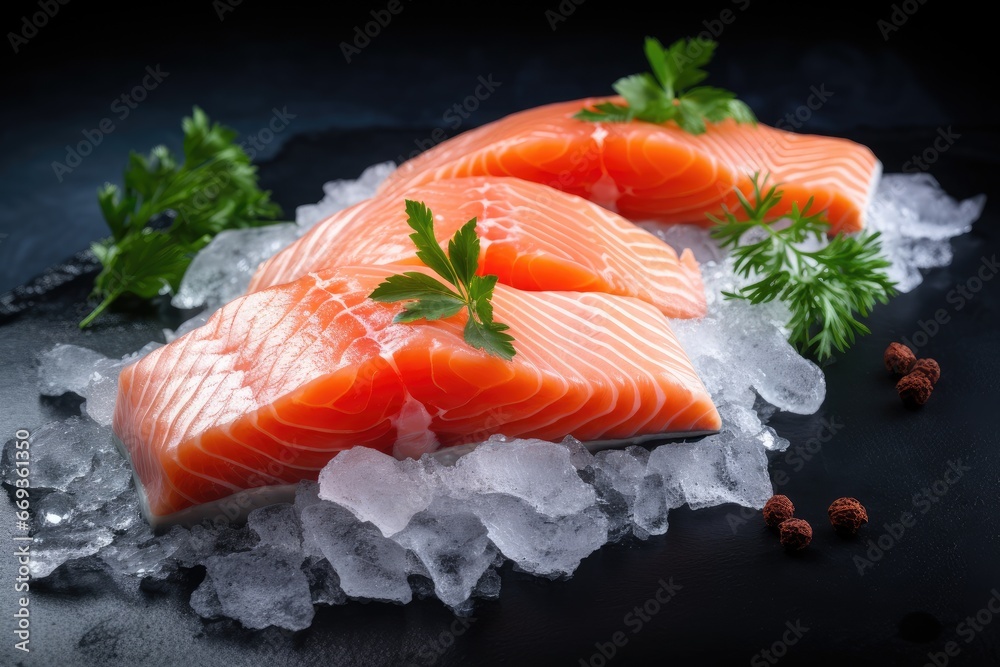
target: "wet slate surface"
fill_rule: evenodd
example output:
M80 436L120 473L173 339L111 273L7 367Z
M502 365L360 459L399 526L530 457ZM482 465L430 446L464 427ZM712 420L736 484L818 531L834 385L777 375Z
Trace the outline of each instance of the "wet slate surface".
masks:
M772 459L772 479L817 530L812 547L798 556L786 556L755 514L732 507L673 511L667 536L606 547L585 560L572 580L549 582L504 570L501 599L479 605L470 623L458 623L441 605L426 600L409 605L357 604L319 610L313 627L300 633L246 631L227 622L203 623L186 605L200 575L134 596L117 590L98 572L65 569L31 589L32 653L12 649L13 558L0 558L0 665L297 665L622 664L679 661L703 664L940 664L953 641L951 664L1000 663L1000 617L987 607L1000 586L998 363L1000 285L991 268L1000 246L997 206L1000 140L989 102L996 91L967 86L976 68L955 68L969 56L959 48L927 51L950 26L968 37L976 24L956 6L926 5L884 43L875 22L893 10L875 3L857 17L833 10L810 30L815 43L796 42L788 23L802 19L754 4L725 31L718 83L739 89L771 123L796 110L810 86L825 83L838 94L802 128L847 136L872 146L889 171L898 171L951 123L961 136L929 169L955 196L991 195L985 214L970 234L955 241L955 262L929 273L923 286L877 310L869 322L873 332L827 368L828 399L817 416L778 416L772 423L793 445ZM273 107L288 104L301 118L261 153L263 182L287 210L319 198L324 180L356 176L366 165L406 154L444 123L441 116L481 74L493 72L506 84L455 132L529 105L601 91L612 78L641 66L632 44L648 27L638 20L623 29L612 26L615 10L588 2L551 32L541 9L501 20L492 31L480 25L462 27L469 43L457 45L442 14L408 9L348 68L336 46L370 10L360 6L334 24L244 3L218 24L210 2L171 11L151 38L121 44L102 39L101 16L71 4L18 56L11 86L24 96L5 110L0 256L5 288L27 283L40 269L70 257L102 233L92 190L119 170L125 151L175 139L178 117L197 102L247 133L265 124ZM114 356L136 349L181 317L162 305L122 309L86 333L74 326L87 311L88 269L78 261L47 276L66 279L45 294L22 291L0 305L0 440L77 410L79 401L40 399L35 389L35 354L57 343L70 341ZM175 74L64 183L56 183L49 163L148 65L162 59ZM920 412L903 411L879 362L885 343L905 337L918 342L939 309L949 319L920 351L939 360L945 373L931 402ZM856 540L844 541L825 528L825 507L843 494L862 498L873 520ZM677 31L695 32L719 14L720 8L690 10L677 20ZM0 539L10 544L12 509L0 499ZM605 29L610 47L581 58ZM666 605L655 601L664 580L677 591ZM904 511L915 515L911 527L897 527ZM415 26L436 35L424 40Z
M985 609L1000 581L1000 532L996 496L1000 467L995 399L998 389L998 283L988 281L958 308L954 289L987 272L998 245L996 205L991 202L972 233L956 241L954 264L931 272L922 287L877 310L871 321L873 333L827 369L829 393L821 412L811 417L778 416L773 423L793 446L772 459L772 479L817 529L813 544L803 555L786 556L755 513L729 506L700 511L674 510L668 535L644 542L609 546L588 558L570 581L549 582L505 570L501 600L480 605L468 627L458 623L438 604L426 601L409 605L357 604L320 611L312 628L301 633L249 632L227 623L202 623L185 605L199 575L135 598L116 591L98 573L66 571L52 583L37 582L32 599L34 651L24 664L177 664L182 657L185 664L501 664L545 659L557 664L578 664L611 649L617 632L622 663L676 657L723 663L745 662L784 637L788 623L806 628L782 663L916 664L955 640L967 665L998 659L999 621L970 636L962 620ZM6 361L0 387L5 434L79 409L74 401L39 399L34 389L34 355L56 342L74 342L114 355L129 352L176 323L179 315L167 308L118 312L91 331L81 332L74 325L86 311L87 272L0 323L0 353ZM920 343L921 322L931 320L940 307L951 317L919 352L939 359L945 373L931 402L920 413L903 410L880 364L881 351L888 341L905 337ZM336 131L290 143L278 158L264 166L264 177L278 193L296 188L313 155L344 141ZM985 145L997 146L997 135L980 134L943 183L957 195L986 191L999 170L976 157ZM844 541L827 529L825 507L842 494L862 498L873 520L857 539ZM923 135L919 132L864 137L889 164ZM655 599L662 580L680 587L663 608ZM914 514L913 526L898 530L903 512ZM367 157L357 156L358 167L381 158L377 150ZM11 512L7 506L0 521L9 535ZM368 146L377 146L383 133L372 133ZM952 464L964 469L956 479Z

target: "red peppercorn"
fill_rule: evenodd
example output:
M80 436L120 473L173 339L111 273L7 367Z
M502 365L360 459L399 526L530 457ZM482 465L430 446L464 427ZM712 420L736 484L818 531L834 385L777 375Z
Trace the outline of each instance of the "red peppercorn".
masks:
M801 550L808 546L812 538L812 529L809 523L805 520L793 518L785 521L779 525L780 537L780 542L786 549L794 551Z
M932 392L933 386L930 380L922 373L910 373L899 380L896 386L897 391L905 406L912 409L919 407L926 403Z
M916 360L914 353L907 346L893 341L886 349L883 356L884 363L886 368L889 373L899 376L908 374Z
M856 498L843 497L834 501L828 508L828 514L832 525L838 532L846 534L855 534L862 525L868 523L868 517L866 509Z
M936 385L941 375L941 370L939 364L934 359L926 358L917 360L911 369L909 373L920 373L926 376L930 381L932 386Z
M794 506L788 497L783 495L774 495L766 502L762 511L765 522L770 528L777 528L782 522L792 518L794 515Z

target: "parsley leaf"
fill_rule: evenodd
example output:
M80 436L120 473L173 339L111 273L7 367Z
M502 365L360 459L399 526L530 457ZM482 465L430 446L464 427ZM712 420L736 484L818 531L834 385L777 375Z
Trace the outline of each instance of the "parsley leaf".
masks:
M756 124L756 118L750 108L729 91L709 86L696 86L708 76L702 68L711 60L717 45L714 41L700 38L676 41L666 50L656 38L646 37L644 50L652 72L622 77L611 86L626 101L625 105L609 102L597 104L574 115L579 120L595 122L626 122L637 120L658 124L674 121L682 129L692 134L705 133L707 123L714 123L730 118L739 123Z
M833 349L844 351L854 342L856 336L870 331L855 315L867 316L877 303L886 303L895 293L894 284L883 270L891 264L882 257L878 233L849 236L842 234L834 236L818 250L805 250L800 246L810 238L823 242L830 228L822 212L809 214L812 198L802 209L795 203L787 215L788 226L780 229L769 224L777 218L769 213L781 201L782 191L775 186L767 187L767 179L754 174L752 200L737 190L744 220L727 211L724 219L708 216L716 225L711 232L723 248L732 248L736 272L745 278L755 276L758 280L733 292L723 292L727 298L746 300L754 304L765 303L777 299L785 303L792 313L788 324L790 341L803 351L812 351L821 360L831 356ZM741 246L743 236L754 230L764 238Z
M422 319L432 321L453 316L468 308L468 319L464 328L464 337L468 345L509 361L516 355L512 336L506 333L508 325L493 321L492 296L498 277L494 275L482 276L476 275L480 251L480 243L476 230L477 219L473 218L460 228L449 242L447 255L441 248L434 234L432 213L424 203L405 199L409 225L415 232L409 236L417 248L417 257L448 282L451 286L423 273L411 272L391 276L379 284L368 297L376 301L387 303L406 301L404 309L393 320L397 322L411 322Z
M270 199L270 193L259 189L256 170L245 151L236 142L235 130L211 122L202 110L195 107L191 116L182 120L184 160L180 163L165 146L154 147L148 156L131 152L124 175L122 189L109 183L98 191L98 204L111 233L110 238L91 246L103 269L96 277L92 296L102 301L79 325L85 328L120 296L130 293L146 299L175 291L194 255L222 230L272 224L282 211Z

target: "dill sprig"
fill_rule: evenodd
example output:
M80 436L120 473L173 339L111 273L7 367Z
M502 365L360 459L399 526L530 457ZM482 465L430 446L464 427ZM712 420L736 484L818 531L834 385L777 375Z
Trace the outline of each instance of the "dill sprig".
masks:
M822 243L831 228L822 211L811 213L812 198L801 209L796 202L785 216L774 216L770 213L781 200L782 192L777 185L768 187L766 177L754 174L752 195L749 199L737 190L744 221L728 210L722 219L709 215L715 226L711 232L723 248L732 248L735 272L745 278L754 277L756 281L733 292L723 292L727 298L744 300L757 304L780 300L788 306L791 316L787 324L790 341L804 352L812 352L820 360L830 357L834 349L844 352L854 341L856 336L871 332L857 317L866 317L877 303L886 303L895 293L894 285L884 270L891 264L882 257L879 233L837 234L817 250L806 250L801 245L812 237ZM752 230L759 230L762 239L741 245L742 238ZM787 219L787 227L774 225L778 218Z

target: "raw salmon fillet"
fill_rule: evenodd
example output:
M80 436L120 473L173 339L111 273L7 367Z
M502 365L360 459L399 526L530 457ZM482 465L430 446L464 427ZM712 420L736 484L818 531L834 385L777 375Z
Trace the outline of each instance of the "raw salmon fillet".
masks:
M588 199L633 220L655 220L671 223L707 223L706 213L721 214L724 206L735 212L738 208L735 188L749 194L753 173L770 174L770 184L782 183L784 198L774 213L785 213L794 201L803 207L812 196L815 211L826 209L833 231L853 232L864 228L865 212L881 174L881 165L869 148L844 139L793 133L761 125L738 124L732 121L710 124L705 134L691 135L672 123L660 125L637 121L626 123L595 123L571 118L580 109L608 101L624 103L620 97L586 99L548 105L517 113L447 140L403 164L382 186L381 192L390 194L445 178L480 175L511 176L545 184Z
M416 456L439 447L479 441L493 434L559 440L570 433L583 441L626 438L669 432L711 432L719 429L720 416L661 312L639 299L595 293L522 291L498 284L493 300L496 320L510 325L517 353L509 362L470 347L463 338L464 313L442 321L399 324L392 321L403 304L382 304L366 298L383 279L415 266L392 265L381 267L346 267L324 271L233 300L203 325L122 370L112 428L132 460L152 523L176 521L198 505L220 500L244 490L312 479L338 451L363 445L401 456Z
M362 202L330 217L313 227L307 234L261 266L250 285L250 292L293 280L314 271L346 265L421 264L411 239L403 199L423 201L434 214L435 232L443 247L460 227L475 216L481 243L479 273L497 275L501 283L525 290L593 291L637 297L654 305L669 317L688 318L704 316L706 303L698 265L689 249L679 256L669 245L623 218L585 200L542 185L511 178L483 177L441 180Z

